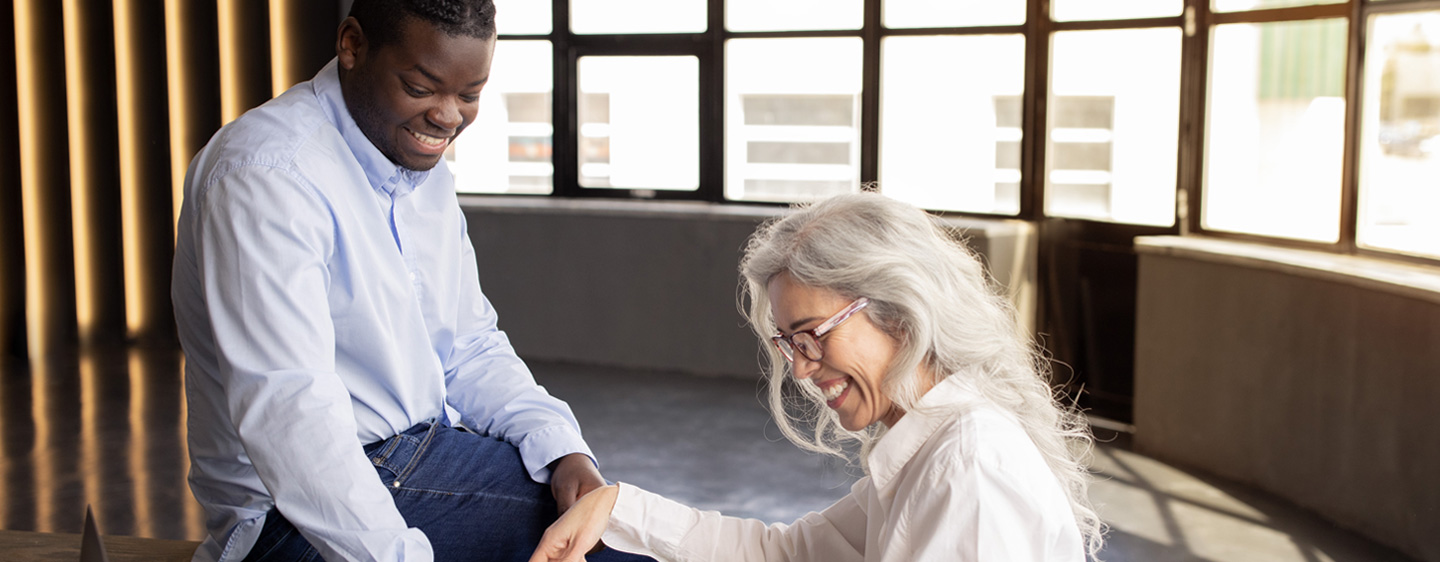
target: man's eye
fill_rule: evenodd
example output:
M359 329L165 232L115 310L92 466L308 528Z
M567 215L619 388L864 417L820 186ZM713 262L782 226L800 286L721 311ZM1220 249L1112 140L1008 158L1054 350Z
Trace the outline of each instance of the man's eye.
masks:
M422 90L414 87L406 83L404 86L405 91L410 95L416 97L422 97L427 95L430 93L428 91Z
M475 94L476 95L464 95L460 96L461 100L467 103L474 103L478 101L479 95Z

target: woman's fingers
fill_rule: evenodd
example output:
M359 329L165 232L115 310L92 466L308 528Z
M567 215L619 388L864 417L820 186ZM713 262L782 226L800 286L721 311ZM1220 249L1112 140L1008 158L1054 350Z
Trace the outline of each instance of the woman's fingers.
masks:
M547 529L530 561L535 562L584 562L585 553L598 544L606 526L618 492L618 487L613 485L600 488L586 495Z

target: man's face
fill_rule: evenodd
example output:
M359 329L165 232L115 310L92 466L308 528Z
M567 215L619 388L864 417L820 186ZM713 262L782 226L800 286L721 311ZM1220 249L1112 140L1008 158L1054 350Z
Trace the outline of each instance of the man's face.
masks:
M427 22L408 17L402 24L396 40L377 48L365 41L357 23L348 19L341 27L339 44L342 90L349 111L363 133L382 153L399 166L418 171L429 170L437 164L448 146L476 118L478 97L490 74L495 39L448 35Z

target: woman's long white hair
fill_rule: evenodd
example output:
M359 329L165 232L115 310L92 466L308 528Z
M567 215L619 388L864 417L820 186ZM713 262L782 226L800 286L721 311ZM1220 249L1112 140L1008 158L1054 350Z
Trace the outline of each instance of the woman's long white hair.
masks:
M920 372L934 373L936 378L964 377L966 385L1018 419L1066 492L1089 553L1094 556L1103 542L1103 527L1087 498L1089 477L1077 451L1088 452L1093 438L1077 412L1059 403L1048 381L1048 367L1029 335L1019 330L1012 305L998 291L979 259L931 216L915 207L871 192L836 196L802 208L762 226L749 240L741 266L749 323L769 353L769 405L780 429L792 442L806 449L844 457L844 441L859 441L861 459L885 429L882 423L857 433L844 430L813 384L799 384L789 374L790 365L768 341L776 332L767 290L770 280L787 271L799 284L834 291L846 299L868 297L872 303L863 311L877 327L901 343L882 391L902 410L913 411L921 396Z

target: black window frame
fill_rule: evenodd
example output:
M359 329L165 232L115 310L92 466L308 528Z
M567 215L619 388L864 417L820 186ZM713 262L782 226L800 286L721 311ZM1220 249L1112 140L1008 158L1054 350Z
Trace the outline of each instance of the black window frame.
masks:
M1366 27L1370 15L1440 10L1440 0L1349 0L1339 3L1227 12L1213 11L1210 0L1184 0L1180 15L1116 20L1051 21L1049 0L1027 0L1025 23L1018 25L890 29L882 26L882 0L864 0L862 27L849 30L731 31L724 28L726 0L707 0L707 30L695 33L653 34L578 34L570 31L570 0L552 0L552 30L544 34L500 35L501 40L549 40L553 55L552 136L553 197L681 200L733 204L778 206L786 203L725 199L725 45L730 39L855 37L863 40L859 176L861 188L875 185L879 178L879 142L881 42L886 38L908 36L1017 34L1025 38L1025 79L1022 107L1020 209L1016 215L954 211L939 214L991 218L1013 218L1035 222L1058 219L1083 223L1085 229L1122 238L1144 234L1194 235L1427 264L1440 264L1440 258L1362 247L1357 242L1359 183L1358 141ZM1216 25L1308 20L1345 17L1348 27L1344 92L1346 100L1339 241L1319 242L1210 229L1203 225L1204 156L1210 37ZM1049 54L1054 32L1177 27L1183 31L1176 191L1176 220L1169 228L1045 215L1044 210ZM580 187L578 180L577 64L579 57L597 55L691 55L699 61L699 187L694 191Z

